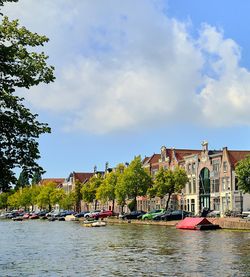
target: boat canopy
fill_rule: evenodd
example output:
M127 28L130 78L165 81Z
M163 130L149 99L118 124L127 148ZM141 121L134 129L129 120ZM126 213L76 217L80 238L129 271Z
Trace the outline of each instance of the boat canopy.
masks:
M190 217L186 217L186 218L180 221L176 226L176 228L181 229L191 229L196 230L197 228L197 226L208 225L213 225L207 218L201 217L194 218Z

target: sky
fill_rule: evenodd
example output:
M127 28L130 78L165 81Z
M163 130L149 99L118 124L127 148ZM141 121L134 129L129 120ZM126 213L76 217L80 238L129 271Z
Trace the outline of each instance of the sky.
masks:
M121 162L130 162L136 155L147 156L160 152L161 146L190 149L201 149L202 140L208 141L210 149L221 149L226 146L230 149L250 150L250 34L250 1L246 0L136 0L19 0L19 2L6 4L2 12L11 19L19 19L20 24L37 33L46 35L50 40L42 49L49 57L48 63L55 66L56 82L17 92L25 97L26 105L35 113L39 113L39 121L49 123L53 133L44 135L39 139L41 158L39 162L46 171L44 178L57 177L66 178L72 171L81 172L91 172L96 164L98 170L104 170L106 161L112 167Z

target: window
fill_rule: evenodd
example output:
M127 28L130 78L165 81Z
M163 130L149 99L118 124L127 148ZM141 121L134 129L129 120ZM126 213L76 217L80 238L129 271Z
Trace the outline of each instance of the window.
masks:
M152 176L155 176L158 170L157 169L153 169L152 172Z
M218 162L214 162L213 165L213 171L215 172L219 172L219 163Z
M191 179L188 184L189 186L189 192L191 195L192 191L192 186Z
M214 193L219 192L219 179L213 179L212 182L212 188L213 189L210 191Z
M230 177L227 177L226 180L226 188L227 190L231 190Z
M236 190L240 189L238 187L238 179L239 178L235 177L235 190Z
M222 180L222 191L226 191L226 178L223 177Z
M187 199L187 210L190 211L190 201L191 200Z
M196 180L197 179L193 178L193 193L196 193Z
M193 212L194 214L195 210L195 199L191 199L191 212Z
M227 172L227 162L225 160L223 163L223 171L226 172Z
M192 172L194 175L195 171L195 163L193 163L192 166Z
M220 191L219 186L219 179L215 179L214 181L215 185L214 188L214 192L219 192Z

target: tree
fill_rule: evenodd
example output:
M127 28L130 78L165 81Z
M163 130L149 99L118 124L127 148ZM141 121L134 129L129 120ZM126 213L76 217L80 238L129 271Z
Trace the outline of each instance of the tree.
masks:
M19 191L19 199L18 204L19 202L19 207L23 207L26 211L28 209L26 208L32 205L32 198L31 191L30 187L24 187L26 188L21 188Z
M7 204L9 205L7 206L13 209L18 209L20 206L20 190L17 191L9 196L8 199Z
M32 114L30 110L23 105L23 99L14 94L16 89L28 89L41 83L48 83L54 80L53 72L54 68L46 64L47 56L43 53L32 52L32 48L43 46L48 40L48 38L29 31L24 27L19 27L18 20L10 21L4 16L0 25L0 120L0 128L1 132L0 139L0 191L9 191L11 183L16 183L16 178L13 170L18 167L27 173L29 177L32 177L33 173L37 171L42 173L43 169L36 162L40 157L37 140L41 134L51 132L47 124L37 121L37 114ZM0 6L3 6L5 0L0 0Z
M41 180L42 180L41 173L38 171L36 171L33 176L32 179L31 184L34 185L38 185Z
M142 166L141 157L139 156L134 158L134 159L127 168L125 168L124 172L121 176L118 183L119 183L116 194L120 194L121 198L123 198L125 193L127 198L132 200L133 202L134 200L134 207L132 207L132 210L137 210L137 206L136 197L139 196L144 196L146 193L152 182L152 180L148 173L146 171Z
M116 198L115 191L117 184L119 175L119 171L112 171L105 176L105 178L99 187L98 187L96 195L97 199L103 202L112 201L112 211L114 210L115 198Z
M31 198L31 202L32 210L34 210L34 206L36 205L38 201L37 199L39 194L40 194L42 187L38 185L32 185L34 186L30 187Z
M57 188L51 192L50 196L50 200L52 205L59 204L60 208L62 205L64 197L65 199L66 194L64 190L63 189L59 189Z
M102 184L103 180L103 177L99 174L92 176L86 184L84 184L81 190L82 194L82 198L85 202L89 204L90 203L94 201L95 201L95 205L94 209L96 209L97 203L97 199L96 195L98 187Z
M45 185L42 187L40 192L38 196L37 197L37 201L38 205L42 208L48 208L49 210L50 211L52 207L52 194L53 192L56 188L56 184L52 182L49 182L49 183Z
M250 155L244 159L238 162L236 166L235 170L237 177L238 181L238 185L239 189L243 191L245 193L250 193Z
M27 172L26 172L23 170L20 174L15 187L16 190L20 188L23 188L29 185L29 178Z
M165 209L167 210L169 205L169 202L173 193L178 192L180 192L182 188L184 188L185 184L188 182L188 178L186 173L184 169L179 167L177 167L173 170L168 169L164 169L162 166L157 173L155 177L154 183L152 187L148 189L148 194L152 197L156 196L161 198L161 200L164 196L168 195L168 196Z
M6 209L7 211L8 203L8 197L10 196L10 192L4 192L6 193L1 193L0 196L0 209Z
M65 196L62 200L60 205L61 205L63 209L67 210L71 210L74 207L75 203L75 194L72 190L70 193L65 195Z
M75 201L76 211L79 212L81 211L81 205L82 195L81 190L83 185L82 184L79 180L76 180L75 189Z

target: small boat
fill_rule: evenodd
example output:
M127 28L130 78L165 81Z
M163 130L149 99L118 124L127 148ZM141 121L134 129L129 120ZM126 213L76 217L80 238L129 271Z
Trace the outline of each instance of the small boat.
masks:
M212 223L206 218L202 217L186 217L186 218L180 221L176 226L177 229L181 229L196 230L211 230L220 229L220 226Z
M20 216L12 218L13 221L22 221L23 219L23 217Z
M106 226L106 222L102 221L96 221L98 222L93 222L92 225L92 227L102 227Z
M68 215L65 217L65 221L75 221L79 219L77 218L73 215Z
M86 220L88 221L84 221L83 224L84 227L102 227L106 226L106 222L102 221L92 220Z

